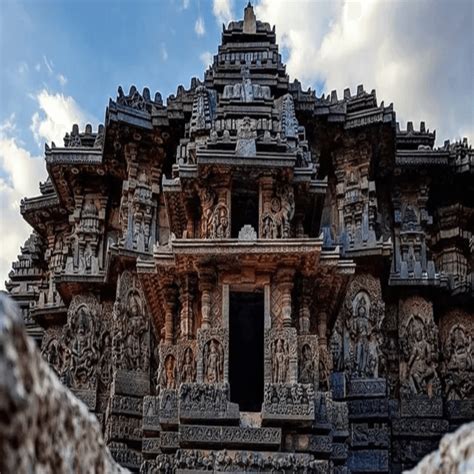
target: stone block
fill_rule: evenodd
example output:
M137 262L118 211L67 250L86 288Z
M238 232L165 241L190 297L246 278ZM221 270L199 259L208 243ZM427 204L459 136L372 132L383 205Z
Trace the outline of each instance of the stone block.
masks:
M372 447L377 448L390 448L390 431L388 425L384 423L375 423L371 424L367 423L351 423L351 447L366 448Z
M330 375L330 382L332 395L333 399L338 400L345 399L347 396L346 377L344 372L335 372Z
M382 378L371 379L367 378L354 378L349 381L349 389L348 398L370 398L385 397L387 392L386 380Z
M349 419L352 420L379 419L384 419L388 418L388 400L384 398L382 399L351 400L348 402L349 412Z
M317 453L318 455L327 456L331 454L332 450L332 440L331 436L327 435L301 434L286 434L284 441L284 450L287 451Z
M232 448L249 447L255 449L256 446L261 447L271 447L278 448L281 444L281 428L257 428L233 426L185 425L181 424L179 429L181 446L213 447Z
M389 466L389 454L388 450L359 450L350 452L347 464L351 472L354 473L388 472Z
M394 436L404 436L421 438L426 437L439 437L449 430L449 421L441 419L419 418L400 418L392 421L392 432Z
M145 396L143 399L143 428L144 432L160 432L159 405L159 397L155 396Z
M442 399L438 397L430 398L426 396L418 396L420 397L406 398L402 398L400 402L400 407L401 417L442 417L443 413L443 406Z
M150 385L149 374L145 372L123 370L119 369L115 374L112 384L112 393L115 394L127 395L141 397L150 394Z

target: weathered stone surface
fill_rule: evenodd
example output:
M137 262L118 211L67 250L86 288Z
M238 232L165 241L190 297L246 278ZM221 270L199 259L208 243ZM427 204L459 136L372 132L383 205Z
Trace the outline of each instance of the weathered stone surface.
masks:
M42 358L34 343L26 334L25 329L15 306L6 296L0 294L0 413L0 472L15 473L63 473L76 472L119 473L127 471L114 462L102 436L101 428L94 415L89 412L86 406L71 394L59 381L48 365Z
M472 422L462 426L453 433L447 434L441 439L438 449L425 457L411 470L405 472L412 474L438 474L447 473L466 474L474 472L474 423Z

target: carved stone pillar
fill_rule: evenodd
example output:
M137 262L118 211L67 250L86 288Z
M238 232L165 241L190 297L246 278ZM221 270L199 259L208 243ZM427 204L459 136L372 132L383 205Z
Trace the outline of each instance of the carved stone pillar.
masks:
M292 304L291 293L293 288L294 270L292 269L283 269L278 271L277 277L281 293L282 315L282 327L292 327Z
M210 327L211 298L212 282L213 278L212 272L206 269L199 273L200 280L199 284L201 293L201 310L202 320L201 329L209 329Z
M181 305L180 316L180 336L182 340L188 340L192 337L193 331L193 294L194 296L193 288L193 278L188 275L183 277L180 290L180 301Z
M164 335L165 343L169 344L173 343L174 334L173 325L173 315L175 308L175 304L176 292L169 282L165 288L164 292L166 300L165 309L165 314Z
M319 344L327 348L327 313L323 311L319 313L318 322L318 336Z
M273 177L263 177L260 179L259 200L259 230L258 234L261 239L264 233L263 230L263 222L262 218L266 213L270 212L270 207L273 190Z
M309 284L305 279L302 283L300 298L299 321L299 331L300 335L309 334L310 328L310 297L311 297Z

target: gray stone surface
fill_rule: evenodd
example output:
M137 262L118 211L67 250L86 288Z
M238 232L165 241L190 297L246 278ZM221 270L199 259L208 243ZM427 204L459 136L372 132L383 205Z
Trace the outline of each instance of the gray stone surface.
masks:
M88 411L87 407L62 385L47 363L42 358L33 341L26 334L24 325L13 302L4 295L0 295L0 473L91 473L124 473L129 472L114 462L109 451L105 445L100 426L95 416Z

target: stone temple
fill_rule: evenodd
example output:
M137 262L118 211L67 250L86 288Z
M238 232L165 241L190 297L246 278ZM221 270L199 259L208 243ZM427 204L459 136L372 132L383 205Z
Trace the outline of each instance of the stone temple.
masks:
M161 95L132 87L127 95L121 88L106 109L105 125L80 131L75 124L61 146L45 145L48 180L40 185L40 195L22 200L21 215L34 229L13 266L7 288L20 307L29 332L60 379L97 416L112 456L125 468L144 473L205 471L333 473L402 472L435 448L443 434L474 418L474 153L466 140L434 148L435 134L422 125L399 129L393 107L377 102L375 91L366 92L363 87L318 98L313 90L303 91L298 81L290 82L276 44L275 28L258 20L249 4L242 20L223 28L221 45L202 81L195 78L163 102Z

